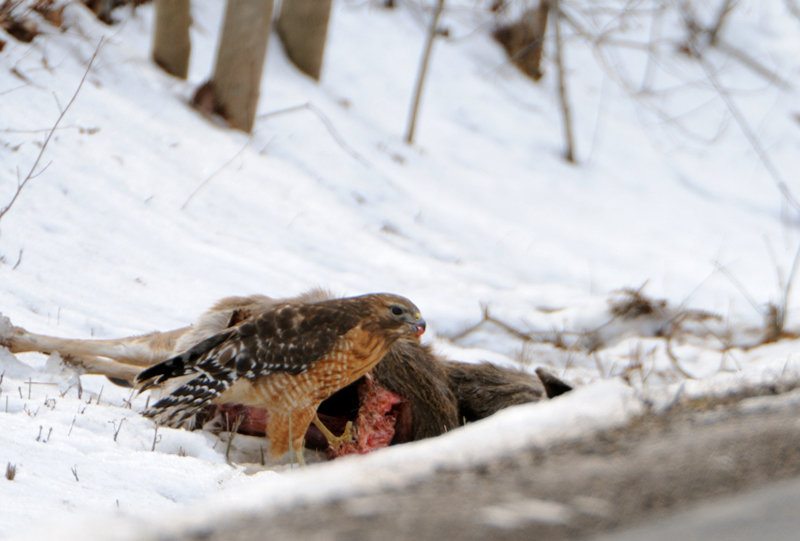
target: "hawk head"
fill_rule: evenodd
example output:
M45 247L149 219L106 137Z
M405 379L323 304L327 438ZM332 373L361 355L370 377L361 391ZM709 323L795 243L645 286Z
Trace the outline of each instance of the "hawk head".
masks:
M426 324L420 313L419 309L408 299L398 295L384 293L369 295L372 299L372 308L376 325L383 330L403 338L412 338L417 339L425 332Z

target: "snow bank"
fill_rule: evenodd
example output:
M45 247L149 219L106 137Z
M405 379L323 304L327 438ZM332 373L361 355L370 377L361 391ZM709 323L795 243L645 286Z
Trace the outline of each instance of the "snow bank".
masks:
M82 516L64 523L59 529L60 538L66 540L84 539L91 525L94 539L112 541L138 539L147 535L179 534L188 531L199 531L218 520L250 514L266 515L300 505L369 495L386 489L398 489L429 477L438 471L473 466L512 456L519 451L556 444L599 431L621 426L644 412L644 405L631 388L615 380L597 382L547 402L512 407L489 418L455 430L438 438L387 448L368 455L353 455L330 462L279 474L271 471L260 472L247 479L238 478L213 496L184 508L150 516L145 524L112 516Z

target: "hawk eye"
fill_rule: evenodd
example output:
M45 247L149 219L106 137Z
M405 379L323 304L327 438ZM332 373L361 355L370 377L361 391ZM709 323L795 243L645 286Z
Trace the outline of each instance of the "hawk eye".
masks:
M400 307L395 305L396 306L392 306L391 311L395 316L398 316L402 314L404 312L403 311Z

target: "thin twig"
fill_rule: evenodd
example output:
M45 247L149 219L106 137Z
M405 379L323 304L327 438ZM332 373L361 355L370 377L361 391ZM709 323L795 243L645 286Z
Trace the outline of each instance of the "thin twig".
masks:
M368 168L372 168L372 164L368 161L345 142L343 138L338 133L330 119L319 109L310 102L306 103L262 114L257 117L261 119L280 115L304 110L308 110L315 114L319 120L323 123L334 140L338 145L355 159Z
M725 275L743 295L746 299L753 307L755 310L763 315L763 311L759 304L749 293L743 285L733 275L730 271L719 263L716 264L717 269Z
M779 190L789 204L800 213L800 204L795 198L768 155L761 145L757 137L749 125L741 112L731 98L727 90L720 83L705 59L701 57L698 59L712 85L721 97L744 134L756 152L759 158Z
M671 349L671 339L668 335L665 339L666 348L665 348L667 355L671 362L675 370L682 376L687 379L696 379L695 377L685 371L680 365L679 361Z
M20 249L20 250L17 262L15 264L12 268L12 270L16 270L18 268L22 261L23 253L24 249Z
M0 129L0 133L28 134L45 133L52 131L52 128L34 129L30 129L24 130L20 129L6 128ZM74 129L78 130L81 134L86 133L92 135L98 132L100 128L87 128L76 125L70 125L57 128L57 130L63 130Z
M650 88L655 76L656 63L654 60L654 55L652 49L661 30L661 24L663 20L663 15L666 10L666 5L663 5L654 12L650 25L650 31L648 43L648 53L646 59L646 63L641 83L639 87L639 92L645 92Z
M54 125L50 130L34 163L26 177L18 185L16 190L9 203L0 210L0 221L11 208L28 182L40 174L45 170L35 172L55 131L69 109L76 99L81 89L104 42L104 38L101 38L95 51L90 59L87 67L74 94L66 106L61 112Z
M181 207L181 210L184 210L188 204L195 194L207 184L218 174L234 161L238 157L242 154L249 145L249 140L236 154L221 166L213 173L200 184L189 196Z
M739 60L744 66L763 78L768 82L783 90L791 90L793 85L781 77L776 73L765 66L744 51L723 40L718 39L716 43L717 49Z
M732 10L736 1L737 0L724 0L721 6L714 24L709 30L709 45L714 46L717 42L719 33L728 15Z

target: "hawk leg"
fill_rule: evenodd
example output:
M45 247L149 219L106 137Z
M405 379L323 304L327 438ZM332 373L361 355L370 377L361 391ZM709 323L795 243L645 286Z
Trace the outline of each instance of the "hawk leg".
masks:
M278 460L286 453L292 449L298 457L298 463L303 463L300 457L303 451L305 434L316 415L317 404L311 404L310 406L302 407L289 411L271 410L266 432L269 439L269 455L272 460Z

